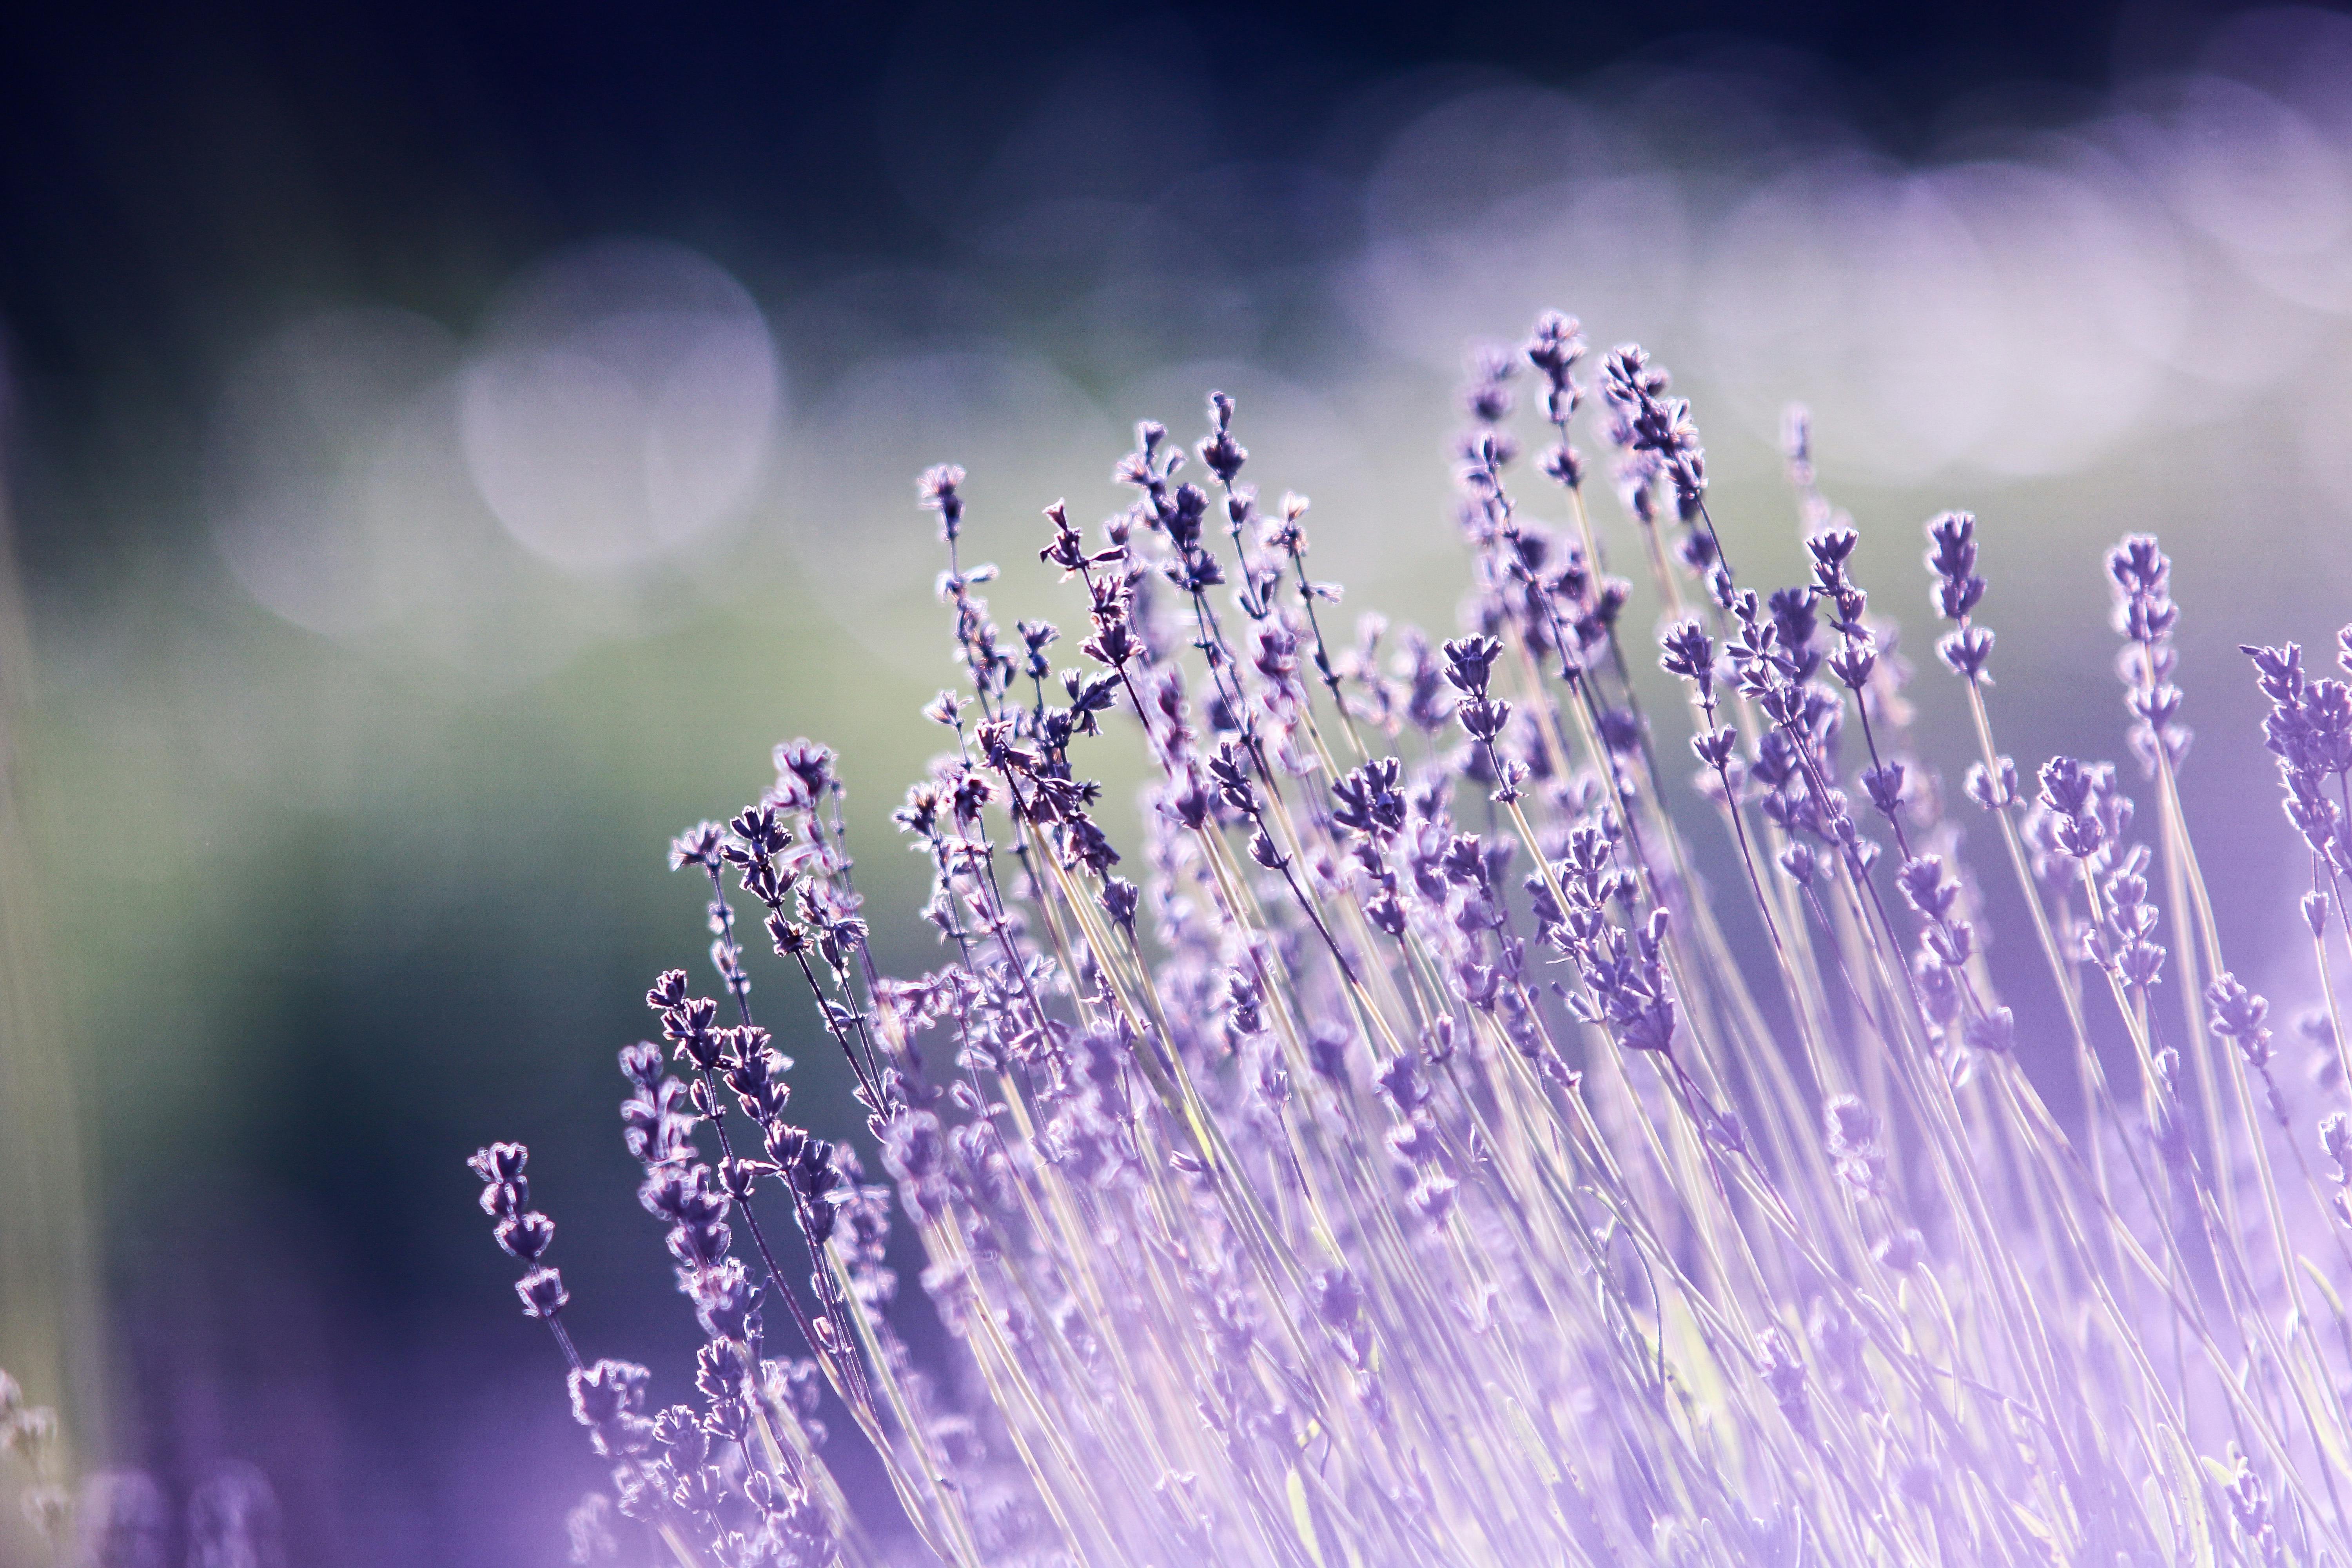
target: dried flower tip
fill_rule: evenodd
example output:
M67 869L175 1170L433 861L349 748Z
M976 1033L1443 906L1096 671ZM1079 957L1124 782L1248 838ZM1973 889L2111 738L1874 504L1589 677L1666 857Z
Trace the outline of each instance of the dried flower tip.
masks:
M2020 798L2021 788L2017 768L2012 758L2003 755L1996 758L1993 768L1990 770L1980 762L1970 764L1964 780L1964 790L1970 800L1985 810L1998 810L2016 803Z
M1199 443L1197 449L1204 465L1215 475L1221 484L1230 489L1247 458L1247 452L1232 437L1230 427L1235 406L1234 399L1219 390L1209 395L1208 406L1212 427L1211 433Z
M2227 971L2208 985L2205 995L2209 1006L2210 1024L2215 1032L2234 1041L2250 1067L2260 1069L2271 1058L2272 1033L2265 1026L2269 1004L2265 998L2252 993Z
M673 838L667 861L673 871L690 866L709 870L716 869L719 863L719 852L724 835L724 828L714 821L702 821Z
M1858 778L1875 809L1890 819L1894 816L1906 797L1906 770L1903 763L1891 761L1864 769Z
M1937 644L1938 655L1954 672L1973 683L1990 685L1994 682L1984 671L1995 641L1995 634L1988 627L1972 625L1961 630L1948 634Z
M499 1245L512 1257L527 1263L535 1263L551 1243L555 1228L552 1220L545 1214L533 1211L519 1215L500 1221L494 1233Z
M1446 662L1445 679L1456 689L1475 700L1484 700L1490 678L1492 666L1503 647L1499 640L1489 637L1475 636L1447 641L1443 647Z
M1958 883L1944 880L1940 858L1927 855L1906 861L1896 873L1897 884L1906 898L1918 912L1931 920L1940 921L1948 914L1959 890Z
M967 478L963 468L951 464L940 464L925 470L918 480L919 503L922 509L939 513L940 518L940 537L945 542L953 542L959 534L964 505L958 489Z
M595 1426L606 1426L624 1415L642 1414L651 1373L644 1365L607 1358L570 1373L568 1384L575 1419L583 1425Z
M1526 360L1555 386L1565 383L1574 366L1587 352L1587 345L1578 319L1555 310L1546 310L1538 317L1530 336L1520 349Z
M497 1183L519 1183L523 1180L529 1156L528 1146L519 1142L496 1142L478 1151L467 1160L467 1166L483 1181Z
M1987 585L1984 579L1975 574L1977 550L1975 540L1976 518L1971 513L1948 510L1925 524L1930 545L1925 563L1937 579L1930 596L1939 615L1949 620L1965 621L1981 599Z
M1661 636L1662 668L1696 685L1702 705L1712 707L1715 673L1715 649L1713 642L1698 621L1687 618L1669 626Z
M1573 445L1562 442L1547 448L1538 459L1538 471L1570 490L1579 490L1584 481L1586 471L1584 457Z
M1969 1020L1964 1027L1963 1035L1966 1044L1975 1049L1990 1055L2007 1055L2014 1045L2014 1015L2009 1007L2000 1005Z
M553 1320L569 1301L568 1292L564 1288L558 1269L542 1268L534 1269L517 1282L516 1290L522 1302L526 1316L542 1320Z

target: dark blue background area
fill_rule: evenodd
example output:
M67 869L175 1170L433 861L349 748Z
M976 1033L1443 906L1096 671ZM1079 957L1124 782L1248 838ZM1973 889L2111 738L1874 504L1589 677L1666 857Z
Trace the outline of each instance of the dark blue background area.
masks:
M652 229L696 243L731 265L820 270L843 258L920 258L953 245L954 189L1082 50L1116 48L1138 99L1160 91L1162 51L1177 47L1200 59L1215 100L1204 142L1158 149L1131 176L1155 182L1239 155L1344 160L1366 151L1332 139L1332 116L1381 80L1451 66L1567 84L1627 60L1706 53L1799 70L1802 93L1899 150L1927 133L1952 100L2006 83L2088 89L2105 84L2122 56L2156 57L2199 32L2203 10L2008 0L1962 5L1887 5L1866 0L1655 0L1649 4L1106 5L1059 4L654 7L528 5L20 5L0 37L0 286L14 370L52 448L98 461L130 407L154 415L194 398L228 336L307 289L459 313L520 261L577 237ZM37 508L23 522L37 563L50 548Z

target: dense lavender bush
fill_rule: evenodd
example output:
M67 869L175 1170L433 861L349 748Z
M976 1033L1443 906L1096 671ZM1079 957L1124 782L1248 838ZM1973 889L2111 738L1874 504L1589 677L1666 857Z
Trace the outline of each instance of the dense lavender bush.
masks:
M1913 748L1904 660L1851 571L1857 533L1817 490L1801 413L1786 441L1810 582L1765 593L1736 570L1689 409L1640 348L1612 351L1589 385L1577 323L1547 315L1518 352L1476 362L1455 459L1475 590L1462 636L1441 644L1370 616L1335 642L1337 589L1308 576L1304 500L1262 505L1222 394L1192 458L1155 423L1116 469L1136 501L1091 534L1054 505L1041 558L1084 598L1075 659L1052 625L996 626L961 553L962 470L926 473L963 682L926 708L945 750L894 819L930 868L940 969L890 979L871 960L832 752L793 741L757 804L677 839L672 864L708 882L716 995L670 970L646 996L663 1040L624 1049L623 1131L703 1333L696 1389L656 1392L641 1366L577 1353L518 1144L475 1157L522 1300L570 1358L572 1405L614 1478L572 1517L575 1563L866 1564L906 1551L954 1563L2351 1563L2350 1130L2284 1074L2263 1000L2233 978L2179 801L2185 752L2167 558L2138 535L2109 553L2130 762L2019 764L1997 746L1976 521L1950 512L1927 524L1937 660L1961 686L1973 731L1961 809ZM2323 1100L2344 1098L2327 943L2342 938L2352 698L2289 647L2252 649L2294 826L2308 845ZM753 1017L743 921L753 917L852 1073L879 1164L788 1121L790 1065ZM1694 776L1636 697L1630 582L1612 574L1572 433L1590 397L1633 555L1665 608L1661 662L1688 696ZM2019 888L2062 1004L2053 1017L2014 1015L1986 957L1979 890L1955 853L1971 814ZM953 1354L926 1365L900 1336L891 1226L908 1226ZM879 1458L897 1499L852 1507L819 1453L836 1409ZM1156 773L1136 823L1108 814L1087 757L1137 736ZM1548 442L1522 483L1513 406L1529 371ZM2020 1051L2078 1077L2083 1114L2053 1115ZM2129 1053L2095 1047L2111 1007Z

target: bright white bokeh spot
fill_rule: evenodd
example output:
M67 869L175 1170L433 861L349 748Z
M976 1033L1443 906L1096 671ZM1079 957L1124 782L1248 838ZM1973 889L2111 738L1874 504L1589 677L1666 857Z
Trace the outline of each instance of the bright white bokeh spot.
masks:
M2180 81L2169 112L2153 120L2154 133L2140 140L2137 148L2147 174L2186 221L2233 249L2261 254L2306 254L2330 246L2352 228L2352 174L2342 153L2298 110L2248 85L2211 75Z
M213 536L234 577L264 606L289 622L330 637L359 634L394 620L413 607L420 585L408 560L436 520L383 503L382 441L421 395L457 367L458 349L449 334L421 317L388 309L327 311L291 325L263 344L230 376L208 437L202 489Z
M467 461L482 497L504 528L525 547L567 572L602 572L646 563L692 541L740 507L757 486L771 453L782 400L781 372L764 316L742 287L712 263L680 247L651 241L607 241L558 257L513 286L497 307L465 379L460 415Z
M523 547L485 503L461 429L463 404L473 381L457 339L425 319L395 310L328 310L298 321L264 342L229 377L208 436L201 488L212 537L233 578L262 606L288 622L340 642L378 662L468 690L499 689L545 673L596 641L641 632L671 614L664 595L630 582L583 581ZM667 450L656 441L630 473L690 494L704 476L667 472ZM668 423L692 423L691 405L672 404ZM588 385L614 379L593 361ZM583 452L583 468L604 456Z

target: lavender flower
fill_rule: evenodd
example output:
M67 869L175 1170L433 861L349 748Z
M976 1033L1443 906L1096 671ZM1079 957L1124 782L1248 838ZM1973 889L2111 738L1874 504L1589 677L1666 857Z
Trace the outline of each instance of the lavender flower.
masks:
M2299 1100L2279 1082L2266 1002L2230 973L2172 780L2185 752L2170 563L2141 534L2107 556L2132 745L2158 785L2152 850L2111 764L2053 756L2029 783L1995 742L1978 520L1948 511L1927 525L1931 599L1975 740L1963 789L1994 824L2056 994L2016 999L1930 735L1914 734L1896 627L1870 613L1853 521L1822 496L1809 416L1787 423L1804 580L1745 583L1724 547L1693 411L1638 346L1604 356L1596 413L1650 581L1610 577L1584 495L1582 329L1548 313L1517 349L1474 357L1453 452L1472 593L1452 639L1370 617L1338 648L1317 616L1339 592L1307 575L1303 499L1262 510L1242 410L1219 392L1192 446L1148 420L1112 473L1131 499L1095 531L1052 505L1040 553L1086 619L997 626L961 548L982 529L950 464L919 481L947 556L939 584L961 682L920 710L943 750L891 817L927 871L933 969L885 974L907 923L868 914L854 872L838 759L812 741L787 742L760 799L675 841L711 931L711 994L670 969L646 993L663 1040L622 1048L622 1134L697 1337L692 1389L657 1407L645 1367L578 1354L520 1144L478 1152L483 1209L568 1365L572 1409L611 1479L572 1515L574 1562L625 1561L642 1535L678 1564L1223 1563L2352 1561L2335 1466L2352 1443L2344 1294L2352 1288L2352 1156L2340 1070ZM2251 649L2311 884L2296 912L2314 937L2328 1055L2340 1049L2326 942L2345 876L2352 698L2287 647ZM1659 663L1688 696L1688 730L1648 707L1622 638L1633 605L1662 611ZM1516 493L1520 378L1539 382L1556 530ZM855 1109L815 1103L778 1037L839 1052ZM824 1452L829 1424L851 1430L888 1487L853 1506ZM1106 748L1127 742L1150 771L1135 821L1108 806ZM948 1336L942 1352L903 1333L905 1268ZM2071 1050L2079 1104L2043 1096L2052 1054ZM1660 764L1689 742L1695 798ZM2180 973L2188 1032L2155 1004ZM773 953L745 951L739 898Z

